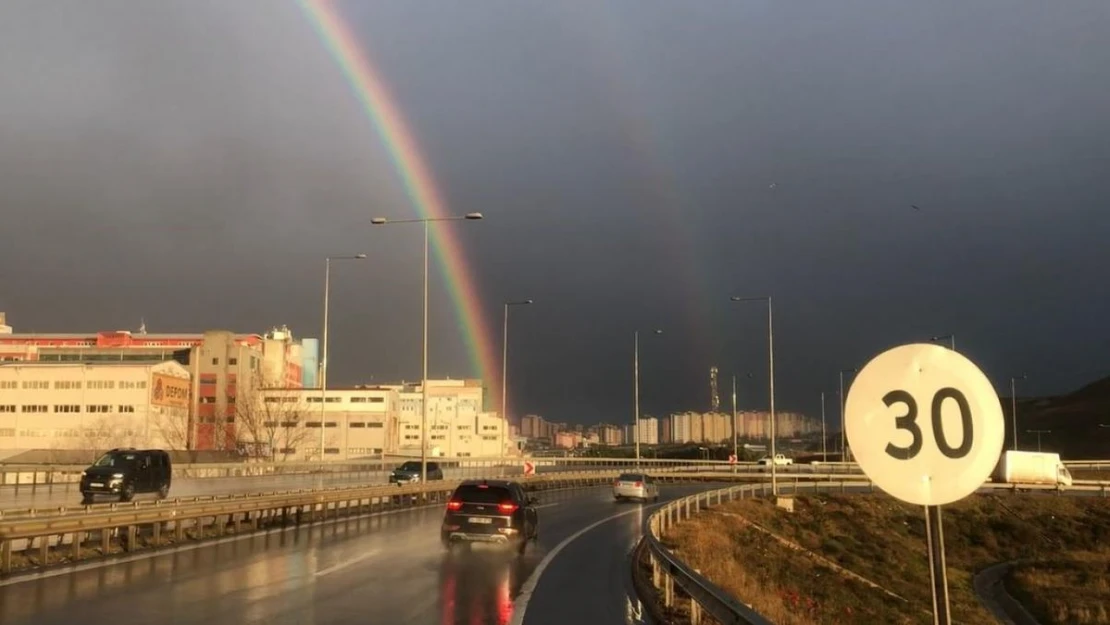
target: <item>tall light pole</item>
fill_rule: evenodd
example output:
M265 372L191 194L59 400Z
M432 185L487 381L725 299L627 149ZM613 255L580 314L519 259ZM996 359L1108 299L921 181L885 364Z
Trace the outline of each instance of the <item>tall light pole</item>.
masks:
M1010 376L1011 398L1011 410L1013 437L1013 450L1017 451L1018 447L1017 436L1017 422L1016 418L1017 414L1016 409L1016 380L1019 379L1025 380L1028 376L1024 373L1019 376Z
M826 424L826 409L825 392L821 391L821 422L822 444L822 462L827 462L827 447Z
M500 447L501 451L500 455L504 464L506 446L505 445L506 433L509 423L507 409L507 380L508 330L509 308L513 306L530 305L534 303L532 299L525 300L504 302L503 344L503 360L502 383L501 414L503 421L501 441Z
M839 390L838 394L839 410L841 429L841 447L842 461L846 462L849 461L849 454L846 446L845 409L844 384L844 373L857 373L858 370L854 368L842 369L839 372Z
M323 321L322 352L319 367L321 396L320 400L321 406L320 419L320 461L323 462L325 457L326 407L327 367L328 343L330 283L330 266L332 260L362 260L366 258L366 254L356 254L354 255L332 256L326 257L325 266Z
M1051 430L1026 430L1027 433L1037 434L1037 447L1038 453L1042 451L1041 442L1041 436L1044 435L1051 434Z
M774 378L773 313L772 296L750 297L731 296L731 302L766 302L768 319L768 352L769 374L769 401L770 423L770 444L772 483L772 493L777 496L778 492L777 483L777 465L775 461L777 429L775 409Z
M639 379L639 330L634 330L634 419L633 436L635 440L635 458L638 467L641 458L640 449L640 402ZM656 329L652 333L657 335L662 334L664 330Z
M376 217L370 220L372 225L382 225L412 223L422 223L424 227L423 276L423 324L422 347L422 381L421 385L422 399L421 452L421 484L427 483L427 459L428 437L427 425L428 413L428 301L430 226L432 222L448 221L479 220L483 219L483 214L475 212L459 216L432 217L415 219L402 219L390 220L383 217Z
M733 455L738 463L733 465L733 472L737 472L739 459L738 448L738 418L737 389L736 376L732 375L732 413ZM752 374L748 372L747 378L752 378Z
M948 334L944 335L940 335L931 337L929 341L936 342L946 340L948 340L950 344L950 349L954 351L956 350L954 334Z

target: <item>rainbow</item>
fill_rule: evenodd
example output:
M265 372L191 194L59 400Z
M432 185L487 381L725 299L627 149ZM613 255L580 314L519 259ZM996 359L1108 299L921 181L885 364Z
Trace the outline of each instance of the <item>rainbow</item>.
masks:
M449 216L441 194L409 128L379 74L330 0L296 0L337 64L385 147L412 204L422 219ZM500 392L499 359L498 349L483 314L479 291L469 270L462 247L449 223L431 229L431 245L433 256L446 278L446 285L464 329L464 339L471 363L489 390L487 397L498 397Z

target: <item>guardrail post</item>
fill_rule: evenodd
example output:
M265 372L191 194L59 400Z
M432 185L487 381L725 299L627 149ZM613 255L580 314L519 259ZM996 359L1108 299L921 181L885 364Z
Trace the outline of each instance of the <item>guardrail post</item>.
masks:
M11 572L12 566L12 544L10 540L4 540L0 545L0 573L6 574Z
M671 608L674 604L674 581L673 576L668 573L664 573L664 606L667 608Z
M655 588L659 588L662 581L662 572L660 564L654 553L649 554L652 567L652 583Z
M81 547L83 540L85 537L85 533L81 532L74 532L72 536L71 555L72 560L75 562L79 560L81 555Z
M689 613L691 625L701 625L702 617L702 613L701 606L692 595L689 599L690 603ZM700 570L694 569L695 573L700 574Z

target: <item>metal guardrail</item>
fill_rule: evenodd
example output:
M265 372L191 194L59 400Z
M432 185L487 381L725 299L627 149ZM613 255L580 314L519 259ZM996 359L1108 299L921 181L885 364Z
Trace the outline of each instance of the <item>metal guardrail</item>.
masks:
M703 613L722 625L772 625L769 621L750 606L725 591L681 560L662 543L669 528L713 506L747 497L771 494L771 485L765 482L756 484L742 484L695 494L667 503L649 517L649 532L644 538L652 569L652 584L662 593L664 606L671 609L676 603L675 585L689 598L689 613L691 625L699 625ZM847 491L847 489L864 488L874 491L873 483L869 480L816 481L820 478L798 476L795 480L780 483L779 494L796 494L803 490L819 492ZM987 482L978 492L1032 490L1053 491L1059 494L1090 492L1099 492L1104 498L1110 494L1110 483L1077 484L1067 488L1050 485L1019 485Z
M164 533L173 532L168 542L179 543L187 539L224 536L231 527L237 533L277 526L385 511L395 508L439 503L452 493L459 480L402 486L343 487L322 490L304 490L292 493L264 493L187 501L95 505L72 510L31 511L25 516L0 520L0 575L15 571L14 555L24 555L24 569L80 560L89 542L99 540L99 556L114 553L115 537L122 552L130 551L138 547L158 547L164 544ZM526 478L523 485L530 490L609 484L621 471L607 470L586 472L563 472ZM674 470L655 470L661 480L670 481L731 479L728 474Z
M734 467L738 469L757 466L756 462L741 462L731 465L726 461L694 459L614 458L429 458L430 462L437 462L453 477L479 477L487 475L490 468L501 468L503 475L520 475L525 461L531 462L539 472L575 470L579 468L643 468L647 470L669 467ZM173 479L209 479L300 476L319 474L351 479L385 475L404 460L399 459L373 460L326 463L312 462L288 462L266 463L256 462L177 464L173 467ZM33 493L75 490L87 465L0 465L0 489L18 493L25 491ZM816 463L803 465L779 466L778 471L784 474L799 472L859 473L858 465L851 463ZM771 467L760 467L765 472Z
M649 517L649 531L645 538L652 569L652 583L662 594L664 607L674 607L677 600L675 589L676 584L689 599L689 614L691 625L700 625L703 613L722 625L772 625L772 623L752 608L728 593L675 556L661 541L671 527L697 514L704 508L745 497L769 494L772 490L768 483L738 485L699 493L669 502ZM797 481L780 486L780 493L785 490L795 491L801 488L843 490L848 487L871 487L871 481L833 482Z

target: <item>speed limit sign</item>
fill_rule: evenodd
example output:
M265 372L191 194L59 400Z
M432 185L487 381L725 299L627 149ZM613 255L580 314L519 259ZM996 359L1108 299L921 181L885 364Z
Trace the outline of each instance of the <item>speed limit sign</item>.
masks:
M1000 401L990 381L976 365L960 353L933 344L911 344L893 348L875 357L859 372L848 393L845 411L846 436L862 470L882 490L903 501L926 506L938 506L957 501L973 493L983 485L998 462L1004 443L1004 420Z

